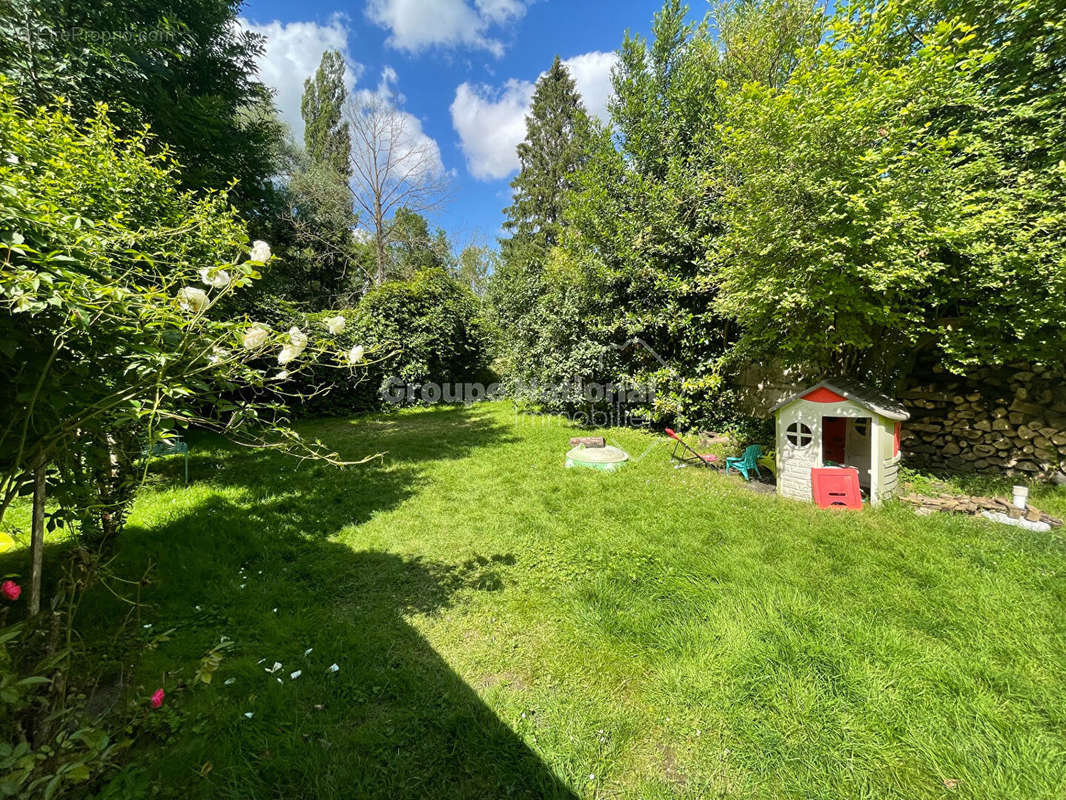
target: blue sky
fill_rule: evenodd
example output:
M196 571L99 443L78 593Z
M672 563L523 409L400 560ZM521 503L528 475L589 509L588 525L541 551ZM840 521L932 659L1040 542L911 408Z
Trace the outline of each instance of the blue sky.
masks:
M267 36L266 52L260 62L261 79L277 91L276 102L298 141L302 141L299 101L304 79L315 70L324 49L340 49L350 66L346 79L351 92L376 93L406 117L409 134L420 143L439 148L440 167L450 178L450 198L445 206L429 215L433 224L444 226L457 249L471 243L494 245L510 195L508 184L518 164L513 149L524 135L524 117L535 80L558 53L568 63L591 112L605 115L611 65L626 28L645 35L662 0L617 0L610 2L551 0L361 0L357 2L248 0L241 11L243 25ZM701 0L694 0L693 11L701 16L706 8Z

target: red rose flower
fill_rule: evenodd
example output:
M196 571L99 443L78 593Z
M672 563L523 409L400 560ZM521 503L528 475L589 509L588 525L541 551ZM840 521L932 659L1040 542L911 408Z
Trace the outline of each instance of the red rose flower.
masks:
M11 580L5 580L0 586L0 593L7 599L11 601L17 601L21 594L21 588L18 584Z
M164 689L160 688L155 691L151 697L150 704L153 709L157 709L161 707L163 703L165 695Z

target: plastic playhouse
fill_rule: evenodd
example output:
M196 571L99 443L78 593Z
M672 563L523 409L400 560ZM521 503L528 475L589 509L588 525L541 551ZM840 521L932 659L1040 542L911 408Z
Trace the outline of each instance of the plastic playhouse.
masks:
M898 467L900 460L900 425L910 417L902 406L879 393L843 380L824 381L785 398L772 409L776 424L777 490L781 495L809 502L813 500L823 507L861 508L861 492L874 506L894 495L898 487Z

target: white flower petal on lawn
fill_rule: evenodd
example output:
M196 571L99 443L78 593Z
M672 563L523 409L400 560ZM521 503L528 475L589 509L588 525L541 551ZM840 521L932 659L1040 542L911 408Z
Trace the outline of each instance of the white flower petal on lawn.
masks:
M349 364L356 364L363 360L365 352L363 345L356 345L348 352L347 359Z
M313 648L309 648L305 650L304 655L305 657L309 655L313 650Z
M242 337L242 344L245 349L252 350L256 350L266 345L270 337L270 331L264 326L256 324L246 330Z
M230 677L224 681L224 685L231 685L235 683L236 682L236 678L234 677Z
M325 325L328 331L332 335L336 335L342 333L346 326L346 321L344 317L338 315L325 320Z
M190 287L186 286L178 291L177 296L180 308L185 311L194 313L198 313L205 309L209 302L208 297L205 291L196 287Z
M243 717L250 719L254 716L254 712L245 712Z
M291 673L290 674L290 680L294 680L298 678L302 675L302 670L297 670Z
M339 665L335 663L334 662L327 670L327 672L334 673L338 672L339 670Z
M223 289L230 284L230 275L226 270L214 268L210 268L204 267L199 272L201 280L204 284L216 289Z
M279 662L275 661L272 667L264 670L270 674L275 673L281 669L283 665Z
M271 250L269 245L265 241L259 240L255 240L252 245L249 255L251 260L255 261L264 262L268 261L271 257Z

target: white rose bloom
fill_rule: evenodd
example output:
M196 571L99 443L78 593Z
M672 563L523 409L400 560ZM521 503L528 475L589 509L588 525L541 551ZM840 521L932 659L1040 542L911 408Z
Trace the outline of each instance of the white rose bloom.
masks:
M356 364L363 360L365 351L363 346L357 345L351 349L347 355L348 364Z
M230 282L230 276L227 271L220 269L202 268L199 273L202 281L204 284L216 289L224 289Z
M344 317L339 315L325 320L325 325L328 331L332 335L336 335L342 333L346 326L346 321Z
M289 330L289 338L291 346L296 350L297 354L301 353L306 347L309 338L299 328L294 326Z
M207 294L201 289L194 287L185 287L178 291L177 296L180 306L183 310L195 313L199 313L207 307L209 302Z
M218 364L228 357L228 353L225 349L218 347L214 347L208 358L208 362L213 366Z
M290 344L286 344L282 348L278 356L278 364L284 366L297 358L302 350L296 348Z
M273 378L275 380L286 380L289 376L289 372L286 370L282 370L277 373Z
M265 241L259 240L253 242L250 254L250 259L254 261L267 262L271 257L271 250L269 245Z
M269 330L262 326L257 325L248 329L244 334L242 338L242 345L249 350L256 350L266 345L270 336Z

